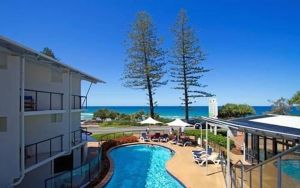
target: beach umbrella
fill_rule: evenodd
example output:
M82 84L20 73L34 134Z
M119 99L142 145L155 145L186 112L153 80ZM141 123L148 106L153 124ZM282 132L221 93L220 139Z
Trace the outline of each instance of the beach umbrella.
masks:
M167 123L168 126L175 127L184 127L189 126L191 125L183 121L182 120L177 118L177 119L174 120L174 121Z
M150 117L147 118L147 119L140 122L140 124L154 124L152 125L158 124L162 124L162 122L156 120Z

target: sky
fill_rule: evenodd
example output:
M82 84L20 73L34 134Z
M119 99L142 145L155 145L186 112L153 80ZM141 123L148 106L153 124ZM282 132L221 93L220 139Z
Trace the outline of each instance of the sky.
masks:
M156 28L156 34L164 39L163 48L170 51L174 42L171 30L180 9L185 9L190 19L191 26L195 29L200 45L206 56L203 66L211 70L199 81L209 86L205 90L216 95L219 106L228 103L246 103L252 105L270 105L269 100L274 100L281 97L290 98L300 87L299 79L300 68L300 1L284 0L280 1L272 0L247 1L241 0L211 1L191 0L70 0L61 1L48 0L0 0L0 15L1 19L0 34L39 51L45 47L50 47L61 61L101 79L107 84L98 84L93 86L89 94L88 105L115 106L132 106L147 105L147 98L144 90L135 90L123 87L121 79L125 65L126 53L124 42L137 13L141 11L146 11L151 15ZM170 105L179 106L182 101L178 100L181 95L180 91L172 89L174 84L170 83L158 89L154 97L159 105ZM194 105L208 105L208 98L200 98ZM87 83L83 83L83 95L87 89ZM170 79L167 74L164 79Z

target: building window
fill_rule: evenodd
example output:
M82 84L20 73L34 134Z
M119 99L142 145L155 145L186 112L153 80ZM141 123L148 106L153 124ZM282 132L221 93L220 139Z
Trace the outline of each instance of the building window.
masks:
M62 83L63 81L63 73L57 70L53 69L51 69L51 82L58 83Z
M7 69L7 55L5 53L1 53L0 51L0 69Z
M51 117L51 122L54 123L58 123L62 122L63 119L62 114L52 114Z
M7 130L7 117L0 117L0 132L6 132Z

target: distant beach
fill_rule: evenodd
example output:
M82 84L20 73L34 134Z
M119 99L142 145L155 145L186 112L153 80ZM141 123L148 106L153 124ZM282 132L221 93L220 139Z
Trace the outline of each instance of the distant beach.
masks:
M149 110L147 106L88 106L85 112L81 113L81 119L84 120L88 120L92 119L93 115L93 113L100 109L107 109L121 113L127 114L131 114L140 111L144 111L146 114ZM183 118L184 114L183 107L177 106L159 106L155 108L155 112L159 114L161 117L174 119L175 118ZM190 110L190 117L193 118L203 116L208 116L208 107L206 106L192 106ZM253 106L256 112L256 115L262 115L270 111L271 111L271 106ZM291 113L293 115L300 115L300 110L295 107L293 107Z

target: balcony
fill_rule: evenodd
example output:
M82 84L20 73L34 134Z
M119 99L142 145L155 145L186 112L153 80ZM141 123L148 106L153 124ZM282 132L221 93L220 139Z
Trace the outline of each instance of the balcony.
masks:
M35 111L39 111L58 110L63 110L63 93L52 92L46 91L42 91L27 89L25 89L24 92L24 109L26 112Z
M87 141L87 128L82 128L77 130L76 130L71 133L72 145L72 147L74 147L86 141Z
M87 97L85 96L76 95L72 95L72 109L75 110L82 109L86 109L87 107Z
M25 146L25 167L28 168L33 166L46 160L63 152L63 135L59 135L59 136L54 137L28 145Z
M66 171L62 173L56 175L45 180L45 188L69 187L86 187L87 185L98 177L101 171L102 167L101 158L102 160L102 148L98 147L96 148L92 148L88 147L89 151L88 155L92 158L87 163L83 164L80 166L69 171Z

